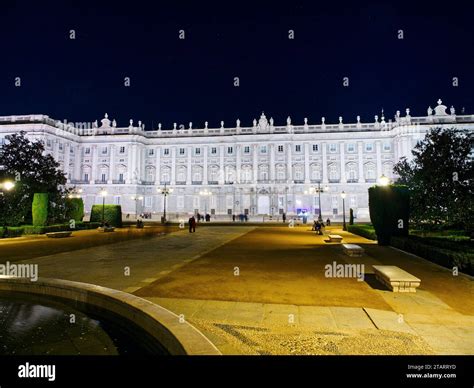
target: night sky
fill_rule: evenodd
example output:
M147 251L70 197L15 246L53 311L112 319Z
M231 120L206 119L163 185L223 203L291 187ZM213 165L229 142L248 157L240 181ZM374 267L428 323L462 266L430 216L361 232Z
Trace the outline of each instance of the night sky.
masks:
M0 7L0 115L41 113L57 119L78 122L100 120L106 112L122 126L127 126L130 118L144 121L147 129L156 128L159 121L167 129L175 122L200 128L207 119L210 127L219 127L222 119L226 126L234 126L237 118L247 127L263 111L279 125L285 125L288 114L297 125L307 116L310 123L320 123L323 115L328 123L335 123L341 114L346 122L354 122L357 114L370 123L383 107L387 119L392 118L398 108L403 114L409 106L413 115L425 115L428 105L435 106L439 97L448 106L454 105L457 112L474 113L474 7L451 2L408 3L382 4L378 2L328 5L318 2L284 1L278 2L259 2L248 6L236 1L222 1L217 4L198 2L115 2L88 5L83 1L54 3L2 1ZM124 86L124 77L130 77L131 87ZM179 40L179 30L185 30L185 40ZM21 77L21 87L15 87L15 77ZM343 77L349 77L349 87L343 86ZM70 30L75 30L76 40L70 40ZM234 77L239 77L240 86L234 87ZM404 39L398 39L398 30L403 30ZM453 86L453 76L458 78L459 86ZM294 39L289 39L289 30L294 30Z

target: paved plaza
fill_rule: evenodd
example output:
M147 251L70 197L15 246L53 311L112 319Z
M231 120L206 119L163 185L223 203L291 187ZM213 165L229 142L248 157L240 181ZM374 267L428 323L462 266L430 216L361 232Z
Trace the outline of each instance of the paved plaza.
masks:
M74 238L86 245L89 238L97 239L91 231L75 232L75 237L61 241L65 246L62 252L36 257L24 249L26 260L14 259L18 262L39 264L39 276L92 283L128 292L147 299L172 311L200 329L224 354L474 354L474 278L465 275L453 276L450 271L415 256L387 247L379 247L374 242L341 230L340 226L334 226L325 231L342 235L345 242L359 244L366 252L361 258L343 255L341 244L327 242L327 236L316 236L309 226L253 226L231 224L223 226L198 226L196 234L176 227L165 230L157 229L148 236L81 249L73 244ZM416 293L392 293L376 280L371 265L396 265L423 280ZM325 278L325 266L334 262L344 264L364 264L365 278ZM1 243L13 250L21 245L28 247L32 240L11 239ZM1 260L8 260L2 245ZM67 251L68 240L74 250ZM59 243L45 240L45 245Z

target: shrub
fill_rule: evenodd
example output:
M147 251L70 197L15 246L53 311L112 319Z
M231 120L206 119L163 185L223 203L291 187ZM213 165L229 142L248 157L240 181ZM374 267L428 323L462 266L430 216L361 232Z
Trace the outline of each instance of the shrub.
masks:
M347 228L350 233L353 233L372 240L377 240L377 236L374 229L371 225L349 225Z
M68 198L66 201L66 219L69 220L73 219L77 222L81 222L84 215L84 204L82 198Z
M369 189L369 208L371 221L374 227L379 245L389 245L391 236L408 236L409 206L409 193L406 186L398 185L392 185L390 186L374 186Z
M33 226L42 226L46 225L48 217L48 193L35 193L33 199L32 208Z
M103 205L93 205L91 210L91 214L90 221L93 222L97 222L102 223L102 213L104 209L104 222L105 222L112 226L118 227L122 227L122 213L120 205L105 205L103 210Z
M3 238L21 237L24 233L24 229L21 227L3 227L0 236Z
M391 238L391 245L395 247L414 254L445 267L451 269L455 266L461 271L474 276L474 253L471 245L471 250L460 249L459 246L456 251L452 249L453 247L452 242L443 246L443 243L447 243L447 241L438 240L437 245L433 247L431 239L426 239L412 236L406 237L398 237L396 236Z

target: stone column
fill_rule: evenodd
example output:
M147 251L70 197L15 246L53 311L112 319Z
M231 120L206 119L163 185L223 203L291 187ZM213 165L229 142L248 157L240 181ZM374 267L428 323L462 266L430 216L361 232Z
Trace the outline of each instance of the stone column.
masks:
M225 172L224 157L225 147L224 145L220 145L219 150L219 167L220 171L219 178L219 185L223 185L225 180Z
M158 148L156 150L156 157L155 176L155 185L160 185L161 183L161 150L162 149Z
M55 160L55 161L59 162L59 139L54 139L53 144L53 156Z
M340 180L341 183L346 183L347 179L346 180L345 165L345 147L343 142L341 142L340 144L339 142L340 154L340 166L341 164L340 173L341 173Z
M70 169L69 164L70 166L70 153L71 145L70 143L66 143L64 147L64 170L63 170L65 174L67 179L67 183L70 183L69 175ZM71 178L73 178L72 175Z
M172 146L174 147L171 147L171 156L172 160L171 173L171 180L170 184L173 185L177 184L176 183L176 147Z
M274 143L269 145L270 149L270 181L273 182L275 181L275 147Z
M322 163L323 183L326 184L328 183L328 179L327 162L327 143L323 142L322 145Z
M77 146L75 146L74 156L75 160L74 165L74 172L73 179L78 180L82 180L81 173L82 150L82 149L78 144Z
M304 143L304 168L305 170L304 174L305 178L305 183L310 183L310 172L309 153L309 145L308 143Z
M128 148L127 167L127 172L128 178L126 183L129 184L131 184L133 180L133 157L134 159L133 152L134 152L133 145L131 144L129 144L127 148Z
M357 144L358 150L358 181L359 183L363 183L365 181L364 177L363 162L363 142L359 141Z
M91 146L92 160L91 175L90 179L90 183L93 184L97 178L97 172L98 164L97 159L98 153L98 149L97 145L93 145Z
M381 147L381 143L378 139L375 144L376 148L376 168L377 174L376 179L378 179L382 174L382 166Z
M241 166L241 146L242 145L238 144L234 147L236 147L236 183L240 183L241 181L241 171L242 173Z
M287 171L288 179L287 179L289 183L292 183L293 179L292 168L292 143L288 143L290 144L287 144Z
M186 181L186 185L191 185L192 183L192 148L193 147L189 146L187 148L187 170Z
M209 148L206 144L203 148L203 185L208 185L208 150Z
M257 144L253 144L252 147L253 167L253 183L256 184L258 183L258 148Z
M115 174L115 145L111 144L110 147L110 156L109 171L109 175L108 184L112 184L114 179L116 179Z

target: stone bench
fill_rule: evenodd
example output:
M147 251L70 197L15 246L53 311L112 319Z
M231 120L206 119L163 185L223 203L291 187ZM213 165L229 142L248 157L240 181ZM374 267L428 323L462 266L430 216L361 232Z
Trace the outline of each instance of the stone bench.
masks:
M329 234L328 236L329 238L329 242L341 242L342 240L342 236L333 234Z
M61 238L70 237L72 233L72 231L60 231L58 232L50 232L46 233L46 236L49 238Z
M377 279L384 284L393 292L416 292L416 288L420 286L421 280L412 275L396 266L380 266L376 265L378 266L373 266L374 271Z
M354 244L342 244L344 253L349 256L359 257L363 255L364 253L364 249L358 245Z
M99 227L96 229L100 232L114 232L115 228L113 227Z

